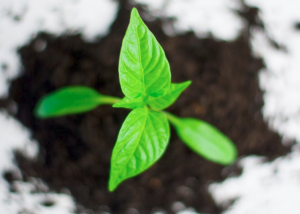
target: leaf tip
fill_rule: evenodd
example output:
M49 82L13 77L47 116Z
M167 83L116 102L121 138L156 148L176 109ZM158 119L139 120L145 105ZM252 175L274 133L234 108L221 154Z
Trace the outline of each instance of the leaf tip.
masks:
M44 119L48 117L48 115L45 109L45 101L43 97L42 99L38 101L33 110L33 113L35 117L42 119Z
M227 162L227 163L224 164L226 165L230 165L236 161L237 160L238 152L236 146L233 145L232 149L232 153L231 156Z
M192 84L192 82L193 81L189 80L187 81L186 82L187 87L188 86Z
M138 10L134 7L131 12L130 21L137 22L143 22L139 14Z
M109 185L108 188L109 193L110 192L114 192L115 188Z
M233 143L233 142L230 141L230 145L231 144L229 148L230 148L229 152L227 149L227 156L222 159L220 159L216 161L215 162L225 166L233 164L237 159L238 155L238 152L236 147Z
M189 80L187 81L186 81L182 83L183 89L184 90L185 90L193 83L191 82L193 81Z
M113 180L112 176L109 180L108 187L109 192L113 192L117 187L117 186L120 184L116 182L114 178Z
M135 15L139 15L138 10L134 7L133 7L131 12L131 16Z

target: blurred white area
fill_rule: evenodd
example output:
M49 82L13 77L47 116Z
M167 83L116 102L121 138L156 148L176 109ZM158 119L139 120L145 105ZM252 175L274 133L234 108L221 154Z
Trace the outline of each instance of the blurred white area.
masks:
M264 58L267 68L261 71L260 80L261 88L266 91L264 96L265 104L263 112L271 127L277 130L287 138L295 138L300 143L300 29L296 29L296 24L300 22L300 2L296 0L246 0L247 4L258 7L261 11L260 16L265 25L266 33L254 29L252 33L253 38L251 42L255 54ZM268 36L282 46L286 50L276 50L267 40L266 36Z
M95 36L107 34L109 27L115 18L118 7L117 2L112 0L26 0L0 0L0 96L7 96L8 80L16 76L20 67L20 61L17 53L17 49L31 40L38 32L43 31L58 35L65 33L73 33L82 32L83 36L88 40L92 40Z
M230 41L236 39L240 31L243 27L243 21L239 17L235 11L239 10L241 7L241 2L238 0L211 0L207 1L201 0L135 0L135 2L147 5L153 16L175 17L176 21L174 22L175 32L170 32L168 27L165 27L167 33L171 34L175 33L175 34L191 30L194 31L197 36L202 38L207 37L210 33L217 39Z
M287 156L279 158L272 162L266 163L262 163L263 158L253 157L248 157L243 159L240 163L244 170L242 176L235 178L228 178L223 183L210 185L210 190L213 194L215 201L221 205L226 205L236 199L235 203L223 214L258 214L299 214L300 192L300 151L295 151Z
M31 193L37 189L33 183L25 182L19 182L14 182L14 188L19 192L15 193L11 192L7 194L6 189L0 189L1 195L5 194L6 198L1 202L0 211L2 213L14 214L27 213L50 214L73 214L75 210L75 204L71 197L65 194L49 193Z
M37 144L29 139L30 135L29 131L24 127L17 121L2 111L0 111L0 126L1 134L0 153L0 169L1 173L4 169L14 168L14 165L12 161L14 157L13 150L18 149L22 151L29 157L34 157L37 151Z
M37 144L29 139L30 137L30 132L18 122L3 112L0 112L0 128L1 132L0 155L0 213L6 214L29 213L34 211L40 214L69 214L73 213L75 206L73 199L69 196L64 194L45 193L31 193L36 190L36 186L40 186L43 185L43 190L48 190L47 186L37 179L31 179L31 182L26 183L19 181L14 183L15 192L10 191L7 181L5 181L2 173L7 170L14 173L17 178L21 179L22 177L21 173L14 163L13 150L19 150L29 157L34 158L37 151ZM54 202L52 206L46 206L42 204L48 201Z

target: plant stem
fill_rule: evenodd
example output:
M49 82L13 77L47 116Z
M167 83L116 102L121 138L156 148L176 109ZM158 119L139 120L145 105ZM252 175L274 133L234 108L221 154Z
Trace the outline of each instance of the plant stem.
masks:
M99 102L102 104L108 104L112 105L120 101L121 99L121 98L110 96L103 95L99 98Z
M177 126L181 124L180 121L180 119L176 116L170 113L165 111L160 111L165 114L168 120L175 126L177 125Z

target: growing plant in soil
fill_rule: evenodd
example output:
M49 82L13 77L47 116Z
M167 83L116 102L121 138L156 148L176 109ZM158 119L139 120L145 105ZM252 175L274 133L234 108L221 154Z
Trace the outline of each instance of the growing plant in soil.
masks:
M170 136L169 122L173 125L181 140L196 153L209 160L221 164L226 165L232 163L236 158L237 153L234 145L230 139L213 126L203 121L192 118L180 118L170 113L163 110L173 104L184 90L191 84L191 80L181 83L171 83L171 76L169 63L162 48L140 17L137 10L134 8L131 13L130 22L123 40L119 62L119 76L121 88L125 97L121 99L116 97L103 95L91 88L80 86L67 87L53 92L40 100L35 109L35 114L40 118L56 117L65 115L85 112L93 109L101 105L109 104L116 108L127 108L132 110L125 120L118 134L117 141L112 153L110 175L108 187L110 191L114 191L119 184L126 179L137 175L144 171L155 163L163 154L168 144Z

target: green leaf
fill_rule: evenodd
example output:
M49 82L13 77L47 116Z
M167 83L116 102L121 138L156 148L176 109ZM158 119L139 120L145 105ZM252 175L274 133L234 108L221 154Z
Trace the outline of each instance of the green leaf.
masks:
M213 126L203 121L192 118L179 118L172 115L168 113L165 113L172 124L175 128L177 133L182 141L190 148L196 153L213 162L225 165L230 164L236 160L237 150L235 146L231 140L217 129Z
M117 98L102 95L93 89L87 87L79 86L74 86L72 87L66 87L55 91L51 93L39 100L36 106L34 111L36 116L40 118L58 117L63 115L79 113L85 112L93 109L102 104L112 104L120 100Z
M120 101L119 102L114 104L113 107L118 108L127 108L131 109L140 108L144 107L146 104L145 99L142 95L141 97L135 98L131 98L125 97Z
M176 84L171 83L167 91L164 95L161 96L156 98L154 97L149 97L147 102L151 108L158 111L158 110L162 110L168 107L174 103L180 95L191 83L191 81L187 81L182 83Z
M169 86L171 77L169 64L164 52L164 51L154 36L143 22L139 15L137 10L133 8L131 13L130 22L123 40L119 62L119 77L122 90L125 95L130 98L135 98L141 96L149 96L157 97L164 94L167 90Z
M146 108L138 108L131 111L124 122L119 133L116 144L113 150L111 162L110 178L109 183L109 190L112 191L124 180L139 174L144 171L156 162L161 157L165 150L169 140L170 133L168 120L163 113L151 111Z

